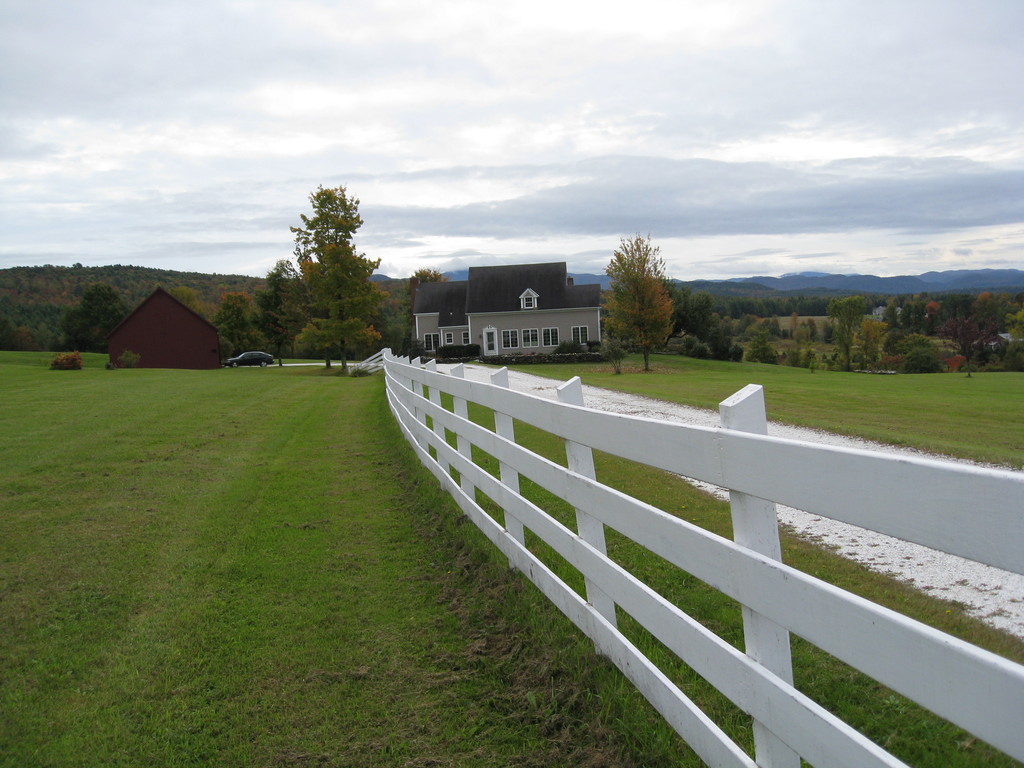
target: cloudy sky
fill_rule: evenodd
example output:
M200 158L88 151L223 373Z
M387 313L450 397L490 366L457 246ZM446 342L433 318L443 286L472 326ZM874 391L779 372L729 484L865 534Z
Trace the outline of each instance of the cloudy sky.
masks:
M417 268L565 260L573 271L602 272L622 237L650 233L674 278L695 279L815 271L896 275L935 269L1024 267L1024 7L1022 0L568 0L344 0L293 2L282 0L0 0L0 267L48 264L131 264L190 271L262 275L293 250L291 233L316 186L346 186L366 220L356 243L387 275L406 276Z

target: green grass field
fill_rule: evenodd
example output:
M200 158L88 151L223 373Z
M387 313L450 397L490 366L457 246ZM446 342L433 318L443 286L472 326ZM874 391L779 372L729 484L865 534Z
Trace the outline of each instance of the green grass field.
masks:
M635 692L535 590L510 571L413 458L386 409L381 377L345 378L319 368L200 371L103 370L104 357L87 355L85 371L49 371L49 355L0 352L0 766L198 765L457 766L696 766L693 756ZM798 641L795 650L798 683L916 766L971 766L1015 764ZM967 618L957 606L932 600L814 547L787 537L783 553L791 563L1008 657L1024 661L1024 644ZM598 456L598 473L605 481L727 536L726 508L669 476ZM724 636L738 642L738 608L611 536L610 550ZM672 672L748 748L749 721L683 668ZM524 439L552 456L561 449L542 434L521 430ZM556 515L572 514L536 488L529 491Z
M880 442L1020 468L1024 465L1024 373L975 373L969 378L962 374L875 375L809 370L784 366L747 363L737 364L665 355L652 356L652 371L644 372L639 357L628 357L619 376L606 364L577 366L561 365L528 365L517 370L564 380L579 374L584 383L698 407L717 409L720 402L750 383L763 385L768 415L772 420L862 437Z
M384 404L380 377L353 379L325 375L322 369L190 371L103 371L101 357L89 357L83 371L50 371L29 357L0 356L0 713L0 766L189 765L550 765L600 751L615 757L625 740L604 738L599 698L554 728L540 718L525 694L547 688L563 644L529 648L536 660L518 659L482 628L514 631L515 613L490 616L498 602L513 605L520 589L486 551L465 552L464 527L435 510L447 504L411 457Z

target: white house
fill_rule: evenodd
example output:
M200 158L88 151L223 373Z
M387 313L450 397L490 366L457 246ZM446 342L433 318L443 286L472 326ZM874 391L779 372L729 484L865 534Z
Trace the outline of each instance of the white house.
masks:
M598 284L574 285L564 262L552 263L470 268L466 281L427 283L416 286L413 300L414 334L427 351L436 351L440 346L478 344L484 357L505 354L552 353L561 341L600 342L600 288Z

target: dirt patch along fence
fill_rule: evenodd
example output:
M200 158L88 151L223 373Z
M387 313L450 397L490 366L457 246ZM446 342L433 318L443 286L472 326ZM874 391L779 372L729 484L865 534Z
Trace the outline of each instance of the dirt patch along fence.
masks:
M579 378L560 386L559 403L508 389L505 369L495 372L490 383L466 381L459 366L448 373L385 353L384 362L389 404L409 443L473 523L613 662L708 765L798 767L801 758L817 766L895 766L904 764L793 687L789 636L792 632L1018 760L1024 759L1024 667L824 582L780 562L775 502L846 522L1014 572L1024 574L1024 474L810 443L766 436L762 389L751 385L721 404L722 428L695 427L591 410L583 405ZM593 449L730 489L735 534L732 542L599 483L593 470ZM745 650L736 649L609 558L603 545L606 525L743 605ZM753 719L756 763L617 629L616 607L630 616ZM515 420L549 432L566 442L566 468L515 443ZM563 499L576 509L576 531L562 525L519 492L520 475ZM526 546L525 529L529 529L583 575L583 594L569 587ZM495 412L494 431L468 420L469 402ZM474 447L497 459L498 477L472 462ZM477 504L477 490L503 510L503 524Z

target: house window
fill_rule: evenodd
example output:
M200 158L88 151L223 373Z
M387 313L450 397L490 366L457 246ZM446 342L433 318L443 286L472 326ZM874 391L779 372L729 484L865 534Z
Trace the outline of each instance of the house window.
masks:
M519 347L519 334L518 330L502 330L502 346L506 349L515 349Z
M462 345L468 345L472 342L470 340L471 338L469 330L462 332Z
M529 347L539 347L539 334L538 329L524 329L522 332L522 345L524 348Z
M439 345L439 341L440 337L438 333L428 333L424 335L424 349L429 352L436 351Z
M535 292L528 288L520 297L521 304L521 308L525 310L534 309L538 308L538 302L539 296Z
M557 327L553 327L549 328L544 328L542 337L543 339L543 346L548 347L557 347L559 343L559 333Z
M589 339L589 331L588 326L572 326L572 335L573 341L584 345Z
M453 332L445 332L444 336L446 345L450 345L454 344L454 336Z

